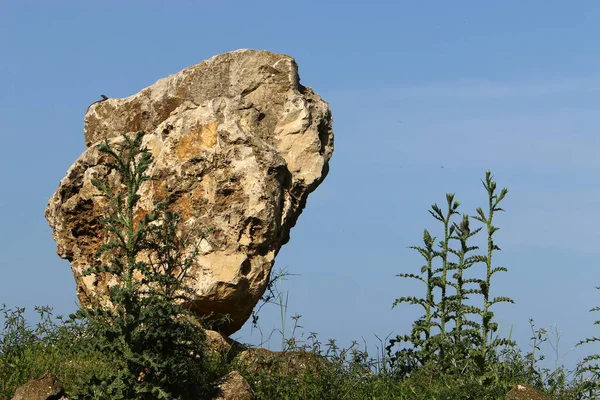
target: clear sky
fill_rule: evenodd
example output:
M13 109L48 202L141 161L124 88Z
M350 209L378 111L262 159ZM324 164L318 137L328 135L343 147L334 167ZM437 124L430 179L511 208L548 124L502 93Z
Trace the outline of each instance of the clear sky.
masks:
M287 325L292 315L300 313L304 336L315 331L323 342L334 337L345 347L354 339L375 345L378 337L407 332L418 310L390 307L396 297L419 294L413 282L404 282L394 274L418 271L423 261L407 246L420 245L424 227L439 235L439 227L426 211L432 203L444 204L446 192L455 192L463 212L472 213L477 206L485 207L486 195L479 181L489 168L500 186L511 190L504 203L506 213L497 215L498 263L510 269L492 283L492 295L513 297L517 305L496 307L496 316L505 334L512 325L514 336L525 349L530 336L529 317L546 330L556 324L561 333L559 360L572 366L578 358L599 348L576 349L565 356L578 340L600 334L588 309L600 305L600 245L600 156L600 46L600 4L596 1L307 1L52 1L0 0L0 134L2 138L0 216L0 302L13 306L52 305L60 315L76 310L75 286L67 261L58 258L44 214L45 205L72 163L84 150L83 117L88 105L103 95L124 98L168 75L220 53L241 48L265 49L293 56L299 64L302 83L312 87L332 106L336 146L329 176L311 197L288 242L277 257L276 266L295 274L280 286L288 295ZM264 335L281 326L279 308L264 308L260 321ZM233 337L256 344L262 337L247 326ZM277 350L279 341L276 335L268 346ZM548 346L548 359L555 361L553 350Z

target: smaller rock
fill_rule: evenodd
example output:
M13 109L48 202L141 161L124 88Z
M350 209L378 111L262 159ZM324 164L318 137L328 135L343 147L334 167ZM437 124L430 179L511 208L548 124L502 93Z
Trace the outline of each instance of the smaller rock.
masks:
M316 376L324 369L331 366L330 362L317 354L304 351L289 351L277 352L259 348L253 348L241 352L237 358L237 361L242 368L250 374L255 375L266 373L272 376L291 376L299 379L304 373L310 373Z
M536 389L531 386L524 384L516 384L506 396L506 400L553 400L552 397Z
M208 346L211 351L221 355L227 354L231 349L231 340L227 337L219 332L211 330L205 330L206 338L206 342Z
M205 330L206 336L206 342L209 349L213 354L221 356L229 362L235 358L239 353L247 349L247 347L240 343L230 338L219 332L207 329Z
M35 380L33 380L16 389L14 396L12 400L56 400L60 399L64 391L62 384L58 380L56 376L49 372L46 372L43 376Z
M243 376L237 371L232 371L220 380L217 387L218 391L217 395L212 400L254 400L255 398L254 394L249 384Z

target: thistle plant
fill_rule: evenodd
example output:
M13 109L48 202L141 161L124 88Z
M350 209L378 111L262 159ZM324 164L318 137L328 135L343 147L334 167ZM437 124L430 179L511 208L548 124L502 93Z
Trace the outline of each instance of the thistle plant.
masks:
M479 295L483 298L483 307L478 310L481 321L480 325L481 337L481 345L477 352L479 357L477 359L481 372L486 369L486 360L488 360L491 352L500 346L513 344L511 341L491 336L498 331L498 324L492 320L494 315L491 309L492 305L504 302L515 304L513 300L507 297L495 297L491 298L490 293L492 277L499 272L507 272L507 268L500 266L493 267L493 252L502 250L496 244L493 239L494 235L500 228L493 225L493 220L495 212L504 211L499 205L508 192L508 188L503 188L499 194L496 194L497 185L492 176L490 171L486 171L485 181L481 181L488 194L488 211L486 216L482 208L477 208L476 211L478 215L471 218L483 223L487 231L487 251L486 255L477 257L476 260L484 263L486 268L485 279L477 281L479 289L472 292Z
M426 229L423 235L423 247L413 246L409 247L418 251L425 260L420 274L402 273L398 277L417 280L425 284L425 294L423 298L411 296L396 299L392 307L405 303L422 306L424 312L423 316L414 322L410 334L400 335L390 341L387 350L393 370L399 375L408 375L425 366L434 363L439 372L444 373L472 371L483 377L487 374L494 359L494 351L498 346L511 345L512 341L491 337L497 330L497 325L493 320L492 305L502 302L513 302L507 297L490 297L490 288L493 275L507 269L503 267L494 267L492 263L493 252L501 249L493 241L493 236L499 229L492 224L494 213L502 210L498 205L509 191L505 188L498 195L491 173L487 171L483 185L488 194L489 211L486 215L480 207L476 210L479 215L474 217L464 214L459 222L453 221L453 217L458 214L460 204L452 193L446 195L447 208L445 212L436 204L432 205L429 212L435 219L443 224L443 239L438 242L438 249L434 248L436 238ZM487 229L487 255L472 254L480 248L469 245L469 241L484 228L480 227L471 230L470 218L480 221ZM477 264L485 264L484 279L470 278L465 273ZM477 307L475 299L481 297L482 306ZM394 347L403 344L402 349L394 351ZM459 246L455 249L450 245L457 242ZM439 267L433 264L438 261Z
M454 232L453 239L459 242L460 247L457 251L449 247L448 251L456 256L458 260L456 263L451 263L452 269L456 271L453 275L453 280L448 284L455 289L456 294L450 297L452 304L457 306L453 309L454 314L455 326L452 332L452 336L454 343L458 343L465 338L472 342L477 333L477 324L467 317L468 315L477 314L477 308L465 303L469 295L475 293L475 290L469 289L467 285L476 282L476 279L471 279L465 278L465 272L481 259L476 255L468 255L473 251L478 250L478 246L468 246L467 241L474 236L483 228L480 227L471 232L469 221L469 216L464 214L460 223L453 223Z
M600 358L600 354L592 354L582 359L578 366L577 373L580 377L585 378L586 386L586 391L590 398L598 398L600 395L600 366L599 362ZM580 346L586 344L600 343L600 337L596 336L593 336L580 341L576 346ZM600 311L600 307L595 307L589 310L591 312L596 312ZM594 325L600 325L600 320L594 321ZM600 285L595 288L600 291Z
M448 292L450 284L448 276L452 269L453 265L448 258L450 251L449 245L455 228L452 222L453 215L458 214L457 210L460 205L460 202L454 200L454 194L446 194L448 209L445 215L435 203L429 212L435 219L443 223L444 227L444 238L439 244L440 250L438 254L442 261L442 265L440 269L433 271L439 275L439 280L435 280L436 286L441 290L440 302L434 315L438 316L439 326L442 342L447 332L446 324L451 321L450 313L450 309L452 305L450 296ZM440 348L440 359L444 358L444 348L443 344Z
M411 334L398 336L391 340L387 348L390 358L395 370L401 374L408 374L439 356L441 360L444 356L444 340L446 332L446 323L450 321L448 310L449 306L447 293L448 285L447 279L450 266L447 256L448 245L454 228L451 224L451 218L456 213L460 203L454 200L454 194L447 194L448 211L444 214L438 205L434 204L429 212L433 217L444 224L444 239L439 244L443 251L438 251L434 249L436 237L432 237L428 230L424 230L423 237L424 247L410 246L409 248L416 250L422 255L426 262L422 267L420 275L405 273L398 274L399 277L421 281L426 287L426 295L424 299L412 296L402 297L395 300L393 308L402 303L408 303L412 305L419 305L424 309L425 315L414 322ZM413 347L405 347L394 354L390 351L397 343L410 343ZM440 303L435 302L434 293L436 288L441 289ZM436 258L441 258L442 262L441 268L435 268L433 263Z
M78 314L89 322L93 338L91 345L112 356L117 367L111 374L94 378L90 383L88 397L108 399L171 399L192 397L200 395L205 350L204 331L193 321L193 317L185 305L191 295L189 270L198 250L185 253L191 239L190 235L177 235L181 227L179 215L167 209L166 203L157 203L153 210L140 219L135 217L134 212L140 199L139 191L143 183L153 179L146 173L154 160L151 154L142 144L144 131L131 136L123 135L121 143L111 145L106 141L97 147L107 158L105 165L120 177L122 185L118 187L96 179L91 182L99 191L98 195L108 200L110 211L101 221L110 238L97 252L98 264L84 271L84 275L107 274L115 278L120 283L107 289L109 304L94 298L90 307L82 307ZM109 259L109 263L100 263L101 256Z

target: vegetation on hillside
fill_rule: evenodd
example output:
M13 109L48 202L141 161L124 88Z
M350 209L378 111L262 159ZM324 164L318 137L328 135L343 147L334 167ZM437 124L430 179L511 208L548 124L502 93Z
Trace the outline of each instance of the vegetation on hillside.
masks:
M25 309L0 307L4 322L0 338L0 400L10 399L17 387L49 370L59 378L71 399L196 399L210 396L212 381L234 369L240 370L260 399L501 399L515 383L529 384L559 399L591 399L600 397L598 356L587 357L576 372L561 367L551 371L540 366L540 344L547 339L547 333L531 324L532 334L531 352L524 353L511 338L500 338L494 316L494 305L503 302L513 303L510 298L496 295L492 290L495 274L509 270L495 264L494 254L501 249L495 241L495 218L509 190L499 188L488 170L482 182L487 195L487 208L477 208L473 216L459 213L460 204L453 194L447 194L445 210L434 203L429 212L441 225L439 236L424 230L422 246L411 246L423 257L424 263L420 269L399 273L399 278L419 281L424 289L421 297L400 297L393 302L394 307L406 304L420 306L424 314L414 322L410 331L381 344L381 353L374 356L360 349L357 343L346 349L340 349L334 339L322 344L314 333L305 342L293 336L284 341L285 352L300 352L325 360L304 371L291 374L285 358L273 361L268 368L251 368L237 360L229 361L207 351L204 330L185 307L191 293L189 270L195 251L189 248L197 237L206 233L202 228L182 229L180 216L161 203L141 219L134 217L140 186L152 178L147 173L153 161L151 154L143 145L143 131L133 135L125 135L117 145L103 143L97 149L106 156L106 165L119 175L123 185L114 188L109 182L93 181L99 195L108 201L111 210L101 222L111 238L98 251L98 264L87 270L85 274L109 274L121 283L107 289L108 303L98 298L66 319L53 317L49 307L38 307L39 321L32 327L24 318ZM474 235L487 235L484 249L471 245ZM580 344L600 340L593 336Z

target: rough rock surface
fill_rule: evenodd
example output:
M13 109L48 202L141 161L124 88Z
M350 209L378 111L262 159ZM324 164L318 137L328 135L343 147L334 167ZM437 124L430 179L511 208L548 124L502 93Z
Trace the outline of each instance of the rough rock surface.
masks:
M222 357L228 361L233 360L238 354L247 349L246 346L222 334L222 333L207 329L205 330L207 347L214 355Z
M249 384L243 376L237 371L232 371L220 380L217 387L218 393L211 400L254 400L255 397Z
M90 106L86 115L84 132L87 149L70 168L46 209L46 217L52 229L59 256L69 260L77 285L77 294L82 304L87 304L91 293L101 293L116 282L102 275L82 277L81 272L97 262L93 254L106 239L99 220L107 211L105 200L93 195L98 192L89 180L113 178L115 173L101 164L105 161L95 146L101 141L117 142L122 134L146 130L145 144L156 158L149 172L157 179L142 186L142 197L137 212L139 216L150 209L153 201L171 197L170 208L179 212L186 222L199 222L213 229L209 237L200 242L201 253L193 266L195 297L192 307L199 315L219 317L227 313L232 320L215 328L229 335L242 326L265 290L275 257L283 244L289 240L289 233L305 205L308 196L325 178L333 148L332 120L329 105L308 87L300 86L297 65L291 57L258 50L240 50L219 55L161 80L128 98L103 100ZM199 216L196 204L206 201Z
M304 351L272 351L261 348L253 348L242 351L236 358L237 363L244 367L245 371L253 375L257 375L266 373L272 376L279 376L292 377L301 379L304 374L309 373L315 375L319 375L319 371L331 367L331 363L325 358L317 354Z
M522 384L516 384L506 396L506 400L552 400L552 397L528 385Z
M14 396L12 400L56 400L60 398L64 390L62 385L52 373L46 372L43 376L35 380L33 380L16 389Z

